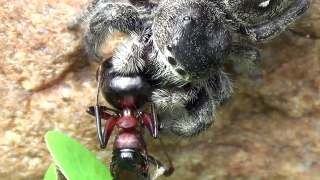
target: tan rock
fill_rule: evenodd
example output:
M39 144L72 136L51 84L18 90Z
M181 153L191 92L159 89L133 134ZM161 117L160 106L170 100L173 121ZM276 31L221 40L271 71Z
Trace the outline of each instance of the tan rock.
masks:
M309 13L305 14L304 17L306 19L303 19L295 24L299 28L295 28L292 30L308 37L317 38L319 38L320 36L320 25L319 21L320 15L320 5L319 7L320 2L317 0L313 0L312 3L312 5L309 10Z
M231 179L317 179L320 175L320 120L320 99L320 68L319 64L320 54L319 28L320 20L318 16L320 0L314 0L310 13L296 27L295 34L282 36L262 47L263 53L261 76L252 78L245 75L235 78L238 87L234 98L220 111L216 125L205 134L193 139L173 141L169 138L163 138L177 170L170 179ZM52 160L47 150L43 138L47 130L60 130L79 140L93 151L108 164L110 153L110 146L105 150L99 150L95 129L94 119L85 113L86 108L94 103L96 91L95 75L96 67L87 62L81 44L81 35L70 32L66 29L66 25L84 5L87 1L56 1L52 2L40 1L8 1L0 0L0 46L1 50L0 57L0 98L1 102L0 119L0 179L42 179L44 172ZM165 163L157 141L149 140L150 152ZM104 53L110 54L109 48L114 46L106 45Z

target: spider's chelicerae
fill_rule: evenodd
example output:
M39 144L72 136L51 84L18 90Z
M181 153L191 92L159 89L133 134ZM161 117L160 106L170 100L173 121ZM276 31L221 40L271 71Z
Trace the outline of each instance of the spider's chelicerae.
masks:
M154 89L150 100L156 105L162 124L162 129L169 133L184 137L189 137L201 133L214 123L216 109L232 95L232 84L221 66L227 60L239 61L252 65L258 57L258 52L254 45L270 39L282 32L286 27L306 11L310 4L309 0L163 0L159 1L137 0L122 1L110 0L95 0L77 19L70 24L71 29L82 23L84 26L84 42L88 54L97 61L104 61L100 51L102 44L106 38L112 36L117 32L127 33L132 38L120 44L109 63L115 72L125 75L137 73L142 73L152 79Z

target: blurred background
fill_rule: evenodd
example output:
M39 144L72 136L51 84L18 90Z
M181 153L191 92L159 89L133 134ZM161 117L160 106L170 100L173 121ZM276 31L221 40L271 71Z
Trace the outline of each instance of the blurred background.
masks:
M234 97L218 112L216 124L204 134L191 139L176 139L163 137L167 149L177 171L169 178L160 179L232 179L319 179L320 175L320 0L314 0L309 12L277 38L260 46L262 56L259 73L251 73L231 74L236 85ZM96 92L95 73L97 65L88 63L81 44L81 35L67 30L66 23L85 7L87 0L59 0L55 1L39 0L0 0L0 104L0 179L41 179L52 160L44 142L44 134L50 130L60 130L74 138L96 153L100 159L109 165L110 146L105 150L99 150L94 119L85 113L85 109L94 103ZM161 148L157 141L148 140L150 153L165 163Z

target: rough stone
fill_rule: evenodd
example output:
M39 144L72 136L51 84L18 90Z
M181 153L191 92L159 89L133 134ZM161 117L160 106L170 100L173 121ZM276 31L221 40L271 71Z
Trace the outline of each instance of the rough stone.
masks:
M320 113L320 39L320 19L319 14L320 0L314 0L310 12L293 27L291 34L286 33L278 38L261 46L262 54L261 69L258 74L240 74L233 78L237 86L236 93L226 106L219 111L216 124L203 135L192 139L181 140L164 137L166 148L174 163L176 170L171 179L241 179L318 179L320 175ZM66 25L84 5L88 1L61 0L52 2L23 0L8 1L0 0L0 47L2 51L0 55L0 96L1 103L0 118L0 156L0 179L42 179L45 171L52 160L43 140L45 132L49 130L60 130L79 140L83 144L93 151L108 165L111 147L104 151L98 148L94 119L85 113L85 109L94 103L96 91L95 75L96 65L87 63L81 43L81 35L67 31ZM151 139L148 142L151 154L158 158L166 164L159 143ZM111 54L107 50L104 54Z

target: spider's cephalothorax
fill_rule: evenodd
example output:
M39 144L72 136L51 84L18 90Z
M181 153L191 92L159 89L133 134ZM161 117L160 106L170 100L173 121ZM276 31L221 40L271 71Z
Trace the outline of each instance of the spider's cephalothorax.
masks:
M184 137L188 137L198 134L208 128L214 121L216 109L232 95L232 84L223 69L223 65L226 60L231 60L236 63L242 63L248 65L254 64L259 55L256 44L272 38L277 35L307 10L310 4L310 0L186 0L136 1L132 0L126 3L120 3L116 1L106 0L104 1L94 1L85 12L86 28L84 34L87 51L96 59L101 59L99 48L103 40L115 31L120 31L130 34L132 38L128 41L120 44L113 56L111 64L113 69L116 73L124 75L144 72L157 83L153 84L151 100L158 107L163 129L169 133Z
M259 54L255 46L257 43L270 39L280 33L291 23L307 10L310 4L309 0L238 0L240 1L228 0L221 1L215 0L162 0L159 4L153 23L152 29L153 33L153 43L155 48L150 62L155 66L154 77L165 83L164 88L160 88L155 90L152 97L154 102L162 111L160 116L164 125L164 129L174 134L185 137L190 137L203 131L213 123L214 119L215 110L223 102L231 96L232 92L232 86L228 77L224 72L222 66L225 60L231 60L236 63L240 61L245 64L254 64ZM171 83L180 88L171 88L166 85Z
M225 59L231 59L235 60L242 59L253 62L257 59L258 53L254 47L257 43L271 38L283 31L289 24L307 10L309 4L309 0L241 0L237 1L229 0L222 1L212 0L164 0L160 2L153 23L153 39L156 52L154 63L160 68L159 75L164 74L172 81L182 84L186 82L198 82L200 79L207 78L214 69L218 69Z
M182 78L186 81L193 82L208 76L212 70L217 69L217 68L229 53L231 49L231 36L227 29L219 17L220 15L215 6L208 6L206 1L171 1L170 6L164 3L170 3L165 1L161 4L161 5L154 21L153 28L154 44L159 50L160 57L157 59L162 61L169 66L171 71L175 73L180 78Z

